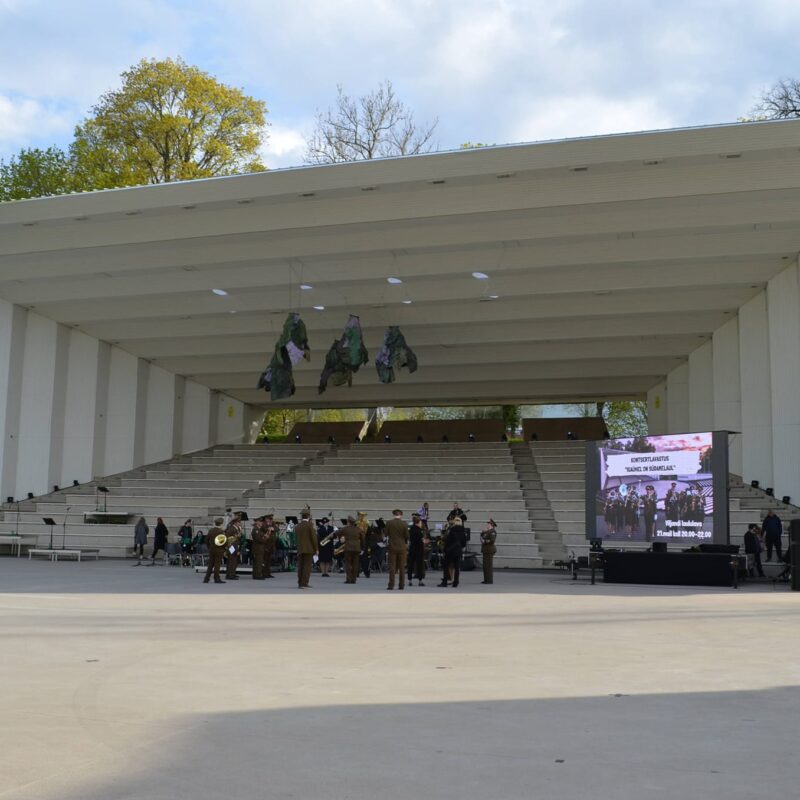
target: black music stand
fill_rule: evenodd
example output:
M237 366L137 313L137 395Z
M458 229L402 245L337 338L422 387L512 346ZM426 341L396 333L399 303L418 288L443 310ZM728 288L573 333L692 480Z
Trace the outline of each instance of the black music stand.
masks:
M56 524L55 520L50 517L42 517L43 523L50 527L50 538L49 549L53 551L53 529Z
M102 512L105 513L107 512L107 496L110 490L106 486L102 485L98 485L96 488L96 511L101 511L99 504L99 495L102 494L103 496L103 505Z

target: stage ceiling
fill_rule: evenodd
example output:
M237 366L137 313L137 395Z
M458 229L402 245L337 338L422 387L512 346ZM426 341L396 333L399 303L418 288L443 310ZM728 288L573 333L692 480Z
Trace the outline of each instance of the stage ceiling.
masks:
M800 245L800 119L597 137L315 167L0 204L0 296L248 403L269 405L268 396L254 388L289 310L300 310L308 328L313 359L296 367L297 395L285 404L308 407L582 401L641 397L797 256ZM372 362L357 373L353 387L332 387L320 398L316 387L326 351L351 313L360 315L371 357L377 355L386 325L399 324L421 364L413 376L403 370L394 385L380 385Z

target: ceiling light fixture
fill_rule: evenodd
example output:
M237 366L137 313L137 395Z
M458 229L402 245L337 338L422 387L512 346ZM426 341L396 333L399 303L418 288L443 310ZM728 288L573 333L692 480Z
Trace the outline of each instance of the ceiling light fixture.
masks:
M401 284L402 280L396 277L387 277L387 282L393 285Z
M195 205L186 205L182 207L185 210L193 210L197 208L197 206Z
M589 168L586 166L578 166L570 168L572 172L584 172L588 171Z
M409 299L405 299L407 300L403 300L402 303L407 305L412 304L413 301Z
M446 183L447 182L443 179L435 179L437 180L432 180L429 182L433 185L442 185Z
M366 192L374 191L378 188L375 186L367 186L365 187L361 187L361 191Z
M472 276L476 279L481 280L486 280L490 277L487 274L479 271L474 271L476 272L472 272Z
M213 290L212 288L212 293L218 296L227 296L228 292L223 289L215 288Z
M325 310L325 306L323 305L316 305L312 307L316 310L321 311Z
M306 192L300 194L299 197L303 198L307 198L314 197L316 193L314 192Z
M498 179L507 179L511 177L512 177L512 173L503 173L496 175L497 180Z
M493 294L494 295L489 295L489 299L495 300L493 299L499 299L499 295Z
M142 211L137 210L133 210L131 211L125 212L126 217L127 216L133 216L140 215Z
M300 284L300 289L304 291L309 291L313 289L313 286L309 284Z
M242 199L235 201L240 205L245 205L250 204L254 201L251 199Z

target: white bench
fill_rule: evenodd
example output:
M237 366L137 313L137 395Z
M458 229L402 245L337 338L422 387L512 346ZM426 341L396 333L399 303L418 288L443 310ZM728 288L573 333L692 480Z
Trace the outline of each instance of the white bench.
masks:
M28 556L29 560L35 555L47 556L50 561L58 561L59 557L75 557L79 563L83 557L93 557L99 561L99 549L85 549L81 550L69 549L54 549L34 548L28 550Z

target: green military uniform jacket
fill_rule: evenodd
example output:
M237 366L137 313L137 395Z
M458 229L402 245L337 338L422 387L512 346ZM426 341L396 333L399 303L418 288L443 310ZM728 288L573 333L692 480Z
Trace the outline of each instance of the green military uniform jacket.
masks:
M304 520L297 524L294 529L296 540L296 545L298 554L315 554L318 550L316 530L310 521Z
M481 532L481 553L484 555L492 555L496 554L496 547L495 543L497 534L495 529Z
M386 528L388 540L389 552L394 553L406 552L409 539L409 531L407 523L400 518L394 517L387 523Z
M356 525L347 525L339 530L339 536L344 538L344 552L359 552L363 549L365 536L364 531Z
M220 547L215 544L214 540L217 535L225 533L220 527L212 527L207 532L205 536L205 543L210 554L222 553L225 549L224 545Z

